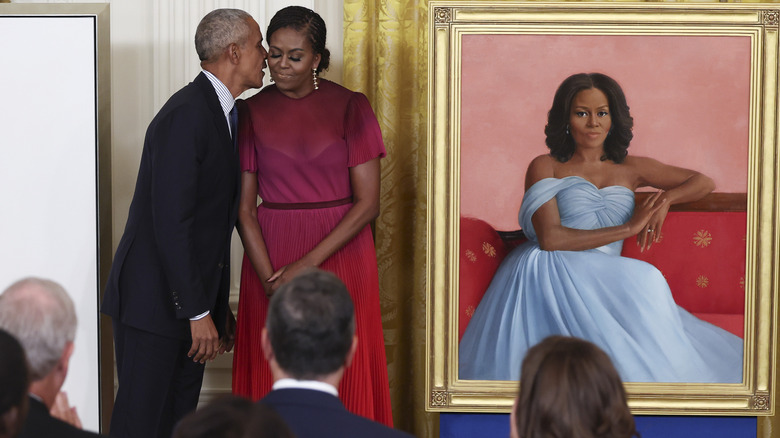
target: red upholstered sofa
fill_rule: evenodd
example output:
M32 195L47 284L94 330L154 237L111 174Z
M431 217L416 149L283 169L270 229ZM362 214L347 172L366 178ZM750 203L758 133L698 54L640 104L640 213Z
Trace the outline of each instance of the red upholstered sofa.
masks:
M744 291L746 242L746 211L727 212L721 211L670 211L662 230L662 240L647 251L640 253L634 236L624 242L622 255L646 261L657 267L666 278L676 303L698 317L721 327L739 336L744 337L744 314L745 298ZM525 240L520 231L510 232L498 232L483 220L461 216L460 228L459 317L459 338L463 335L468 323L500 263L510 250Z

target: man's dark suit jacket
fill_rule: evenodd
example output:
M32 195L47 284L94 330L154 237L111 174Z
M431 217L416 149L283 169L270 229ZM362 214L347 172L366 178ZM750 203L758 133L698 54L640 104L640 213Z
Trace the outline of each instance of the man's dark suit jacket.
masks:
M93 438L98 437L101 435L79 429L51 416L45 405L32 397L29 397L29 411L21 432L18 438Z
M226 119L213 86L202 72L189 84L172 96L153 119L147 130L136 186L125 230L115 255L102 306L102 312L126 325L161 335L185 340L190 338L189 319L209 310L220 336L224 329L228 305L230 240L237 216L240 185L240 174L237 153L234 149Z
M285 421L297 438L356 438L360 437L379 438L408 438L412 435L385 426L348 412L339 399L327 393L321 391L305 389L278 389L270 392L258 402L266 404L274 409Z

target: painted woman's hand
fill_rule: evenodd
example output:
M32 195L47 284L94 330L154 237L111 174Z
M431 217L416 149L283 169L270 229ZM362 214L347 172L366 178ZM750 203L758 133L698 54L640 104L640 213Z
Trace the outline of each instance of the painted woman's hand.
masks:
M665 192L659 191L661 194L655 204L661 203L660 207L656 210L642 229L637 235L637 243L640 248L640 252L642 252L646 249L649 250L653 243L660 242L662 228L671 205L666 198Z
M665 207L668 211L667 201L666 198L662 197L664 191L658 191L645 199L645 200L635 206L634 212L632 217L628 222L629 229L632 234L637 234L647 229L647 225L651 220L657 211Z

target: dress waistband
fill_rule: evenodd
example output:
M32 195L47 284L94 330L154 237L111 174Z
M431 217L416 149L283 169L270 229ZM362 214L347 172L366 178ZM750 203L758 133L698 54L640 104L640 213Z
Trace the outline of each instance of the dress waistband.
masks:
M282 210L305 209L317 209L333 207L352 203L353 199L352 196L336 200L321 202L293 203L276 203L265 201L263 201L260 205L266 208L273 209Z

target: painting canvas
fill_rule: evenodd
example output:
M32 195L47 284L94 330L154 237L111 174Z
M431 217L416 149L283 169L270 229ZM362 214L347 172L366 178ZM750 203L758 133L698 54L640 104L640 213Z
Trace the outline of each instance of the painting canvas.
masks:
M517 214L524 195L525 170L532 158L546 153L544 129L555 89L569 75L582 72L602 72L617 80L625 92L635 124L629 153L709 174L715 182L715 192L696 204L676 206L664 227L663 240L644 254L624 243L623 255L654 263L670 286L675 302L697 318L724 329L744 347L744 356L734 361L732 377L703 383L696 380L673 382L653 378L626 380L632 407L637 413L771 413L769 382L773 376L770 343L761 341L770 329L771 313L756 304L775 299L776 289L761 283L759 274L777 269L760 261L759 254L777 257L772 248L760 245L759 235L774 232L774 224L761 221L775 205L760 198L775 177L766 160L776 148L776 115L771 103L776 92L777 11L734 5L582 5L464 2L431 2L430 70L429 243L432 247L428 261L430 410L499 411L508 409L518 382L474 373L460 376L458 363L486 360L472 344L461 349L460 341L496 269L522 238ZM519 351L508 366L518 367L523 351Z

